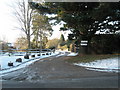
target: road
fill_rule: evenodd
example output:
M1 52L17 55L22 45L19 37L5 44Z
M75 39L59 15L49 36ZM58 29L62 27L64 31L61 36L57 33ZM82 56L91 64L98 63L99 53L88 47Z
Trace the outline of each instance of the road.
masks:
M83 67L78 66L74 66L74 65L67 62L66 63L66 59L70 58L71 57L66 57L66 55L62 56L54 56L40 60L39 60L36 62L25 68L21 69L17 71L12 72L2 77L3 78L2 87L5 88L118 88L118 75L117 73L107 72L102 72L87 70Z

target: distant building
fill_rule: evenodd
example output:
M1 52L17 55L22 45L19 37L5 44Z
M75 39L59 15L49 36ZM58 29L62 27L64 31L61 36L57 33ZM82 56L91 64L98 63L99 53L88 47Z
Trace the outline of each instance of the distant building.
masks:
M8 49L15 49L13 44L11 43L7 43Z
M12 45L12 43L7 43L7 44L10 48Z
M13 49L14 48L12 43L8 43L1 41L0 42L0 50L4 50Z
M3 42L1 40L0 42L0 50L2 50L2 46Z

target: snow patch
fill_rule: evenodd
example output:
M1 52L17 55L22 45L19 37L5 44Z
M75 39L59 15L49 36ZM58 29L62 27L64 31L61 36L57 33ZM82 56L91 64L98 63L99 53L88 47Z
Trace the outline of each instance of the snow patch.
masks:
M87 63L74 63L74 65L86 67L86 69L92 70L101 71L114 72L119 72L120 68L120 65L118 63L119 60L117 56L116 58L110 58L101 60L97 60L93 62Z
M67 53L65 51L60 51L59 53L61 54L56 56L57 57L63 56Z
M79 54L77 53L71 52L71 53L66 56L77 56Z

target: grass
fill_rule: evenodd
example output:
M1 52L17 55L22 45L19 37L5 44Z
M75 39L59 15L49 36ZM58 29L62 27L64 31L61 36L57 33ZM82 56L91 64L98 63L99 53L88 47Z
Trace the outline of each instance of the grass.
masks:
M118 55L78 55L80 56L69 57L65 60L67 60L67 62L72 63L79 63L77 62L81 63L80 62L86 63L91 62L96 60L100 60L109 58L118 57Z

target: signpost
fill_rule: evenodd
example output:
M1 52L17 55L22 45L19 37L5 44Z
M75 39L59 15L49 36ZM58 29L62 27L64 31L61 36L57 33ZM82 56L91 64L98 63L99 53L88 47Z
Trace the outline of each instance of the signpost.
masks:
M87 54L88 50L87 47L88 49L87 45L88 47L88 41L86 40L81 40L80 46L81 44L81 51L80 49L82 55L83 54Z

